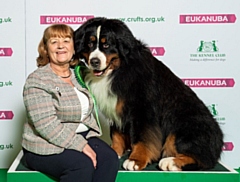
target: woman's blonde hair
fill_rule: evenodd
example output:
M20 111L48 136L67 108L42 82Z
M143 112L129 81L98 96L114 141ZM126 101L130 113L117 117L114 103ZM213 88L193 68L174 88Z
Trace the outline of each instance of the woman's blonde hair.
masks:
M68 37L74 39L74 31L70 26L63 24L53 24L46 28L43 34L43 36L39 44L38 49L39 56L37 58L37 66L39 67L44 66L49 63L49 59L47 49L47 43L50 38L55 37ZM79 63L79 61L77 60L73 60L71 61L70 62L70 66L73 67Z

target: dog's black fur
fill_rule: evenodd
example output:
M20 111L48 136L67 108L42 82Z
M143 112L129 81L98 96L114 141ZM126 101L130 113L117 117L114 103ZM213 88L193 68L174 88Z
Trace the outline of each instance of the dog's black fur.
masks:
M187 170L206 169L213 168L220 157L223 145L223 134L219 126L205 105L191 89L187 86L166 66L160 61L155 58L145 44L135 38L127 26L122 22L118 20L102 18L93 18L77 29L74 33L76 57L84 60L86 64L89 68L89 72L86 77L86 81L96 98L100 109L113 121L112 131L113 147L120 157L130 147L132 151L124 167L129 170L141 170L149 163L161 160L158 166L164 170ZM100 54L106 56L106 66L102 70L102 57L97 54L90 56L93 51L99 49ZM116 98L112 105L107 102L112 98ZM100 93L105 93L106 97L104 101ZM109 112L109 110L113 111L116 116ZM100 31L96 30L101 25ZM97 84L105 86L99 87ZM133 161L133 166L129 165ZM164 158L169 160L163 161ZM105 80L109 80L108 84Z

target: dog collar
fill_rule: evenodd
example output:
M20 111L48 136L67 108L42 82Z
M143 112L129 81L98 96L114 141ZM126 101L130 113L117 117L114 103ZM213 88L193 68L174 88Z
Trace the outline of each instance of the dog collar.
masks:
M87 88L88 89L85 83L82 78L80 72L82 68L82 70L86 68L84 67L80 67L82 66L78 65L76 67L75 65L74 71L76 78L78 82L83 88Z
M92 97L94 106L94 109L96 117L97 122L100 130L100 134L102 134L102 131L99 119L98 112L97 104L96 100L94 96L90 90L90 88L86 85L81 76L80 72L87 67L81 67L80 65L76 65L78 66L75 66L74 71L77 82L84 88L88 89L89 92L91 97Z

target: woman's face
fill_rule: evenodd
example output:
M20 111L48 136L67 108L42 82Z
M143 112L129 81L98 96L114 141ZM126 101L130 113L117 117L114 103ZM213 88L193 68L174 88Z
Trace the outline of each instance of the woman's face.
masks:
M49 39L47 43L48 51L48 55L50 59L50 63L51 62L55 64L62 65L68 63L71 59L74 53L74 48L73 39L68 37L62 38L64 37L53 37Z

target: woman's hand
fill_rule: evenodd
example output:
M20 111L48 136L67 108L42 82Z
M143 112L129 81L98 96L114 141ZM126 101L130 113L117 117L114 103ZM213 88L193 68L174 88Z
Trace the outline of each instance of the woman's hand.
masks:
M97 164L96 154L94 150L93 150L87 143L83 149L83 153L87 155L89 158L90 156L91 161L92 160L94 168L96 168Z

